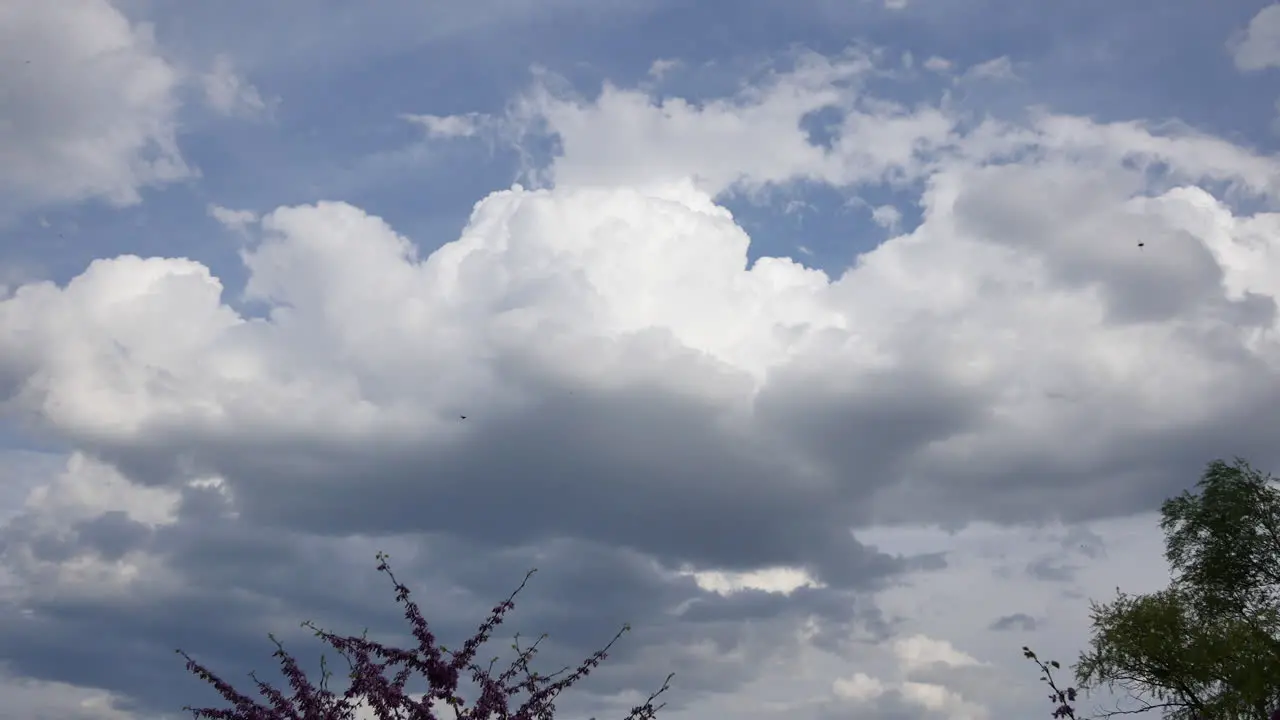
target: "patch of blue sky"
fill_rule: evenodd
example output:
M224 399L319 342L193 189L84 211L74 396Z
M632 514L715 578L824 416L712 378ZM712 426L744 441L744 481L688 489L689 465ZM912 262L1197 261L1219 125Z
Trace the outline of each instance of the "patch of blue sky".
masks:
M869 94L909 106L934 101L949 90L952 107L973 115L1017 119L1032 105L1107 121L1170 117L1248 146L1273 150L1274 76L1237 73L1221 40L1245 25L1264 3L1089 2L1053 5L997 0L969 3L914 2L897 11L872 3L746 1L729 10L714 2L630 3L620 12L589 12L566 1L561 10L535 13L520 5L506 23L455 13L441 20L396 2L384 9L298 16L237 1L198 9L146 3L160 39L199 57L227 51L266 95L282 98L271 120L255 122L213 118L198 108L186 110L181 151L202 176L190 181L144 192L144 204L122 210L94 203L29 216L7 232L0 260L12 271L65 281L93 258L125 253L188 256L210 265L226 284L232 301L243 281L236 238L206 216L208 204L258 211L325 199L349 201L385 218L427 253L456 237L476 200L515 181L520 165L512 152L475 140L424 143L421 130L400 119L402 113L498 113L532 81L531 66L544 67L589 100L607 80L622 87L651 86L656 99L679 96L693 102L730 95L781 53L801 47L830 55L854 44L884 48L883 63L894 71L867 81ZM919 220L918 187L861 187L850 193L801 183L751 198L731 194L723 199L753 234L752 255L789 255L833 273L892 234L871 218L871 209L890 204L903 216L898 229L909 231ZM952 80L974 64L1008 56L1015 77ZM824 110L811 119L813 141L821 143L835 112ZM679 60L657 83L648 73L661 60ZM924 66L930 58L945 58L952 68L945 74ZM545 139L534 155L547 156L555 146Z

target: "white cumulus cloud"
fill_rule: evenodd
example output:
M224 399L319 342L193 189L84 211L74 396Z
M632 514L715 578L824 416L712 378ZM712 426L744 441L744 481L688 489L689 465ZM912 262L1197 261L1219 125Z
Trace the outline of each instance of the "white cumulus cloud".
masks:
M1256 71L1271 67L1280 67L1280 2L1265 7L1256 14L1242 33L1231 41L1230 47L1236 67L1243 71Z
M141 189L180 180L192 174L177 147L175 118L180 72L160 54L149 26L132 23L106 0L74 0L52 3L39 0L10 0L0 5L0 61L6 69L0 76L0 215L11 214L33 207L99 198L120 206L139 202Z

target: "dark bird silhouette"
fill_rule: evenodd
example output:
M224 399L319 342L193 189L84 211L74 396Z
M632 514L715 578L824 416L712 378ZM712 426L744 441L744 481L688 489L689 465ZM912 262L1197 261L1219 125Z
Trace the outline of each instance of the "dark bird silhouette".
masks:
M1138 247L1141 248L1145 246L1145 243L1143 242L1138 242Z
M467 419L467 416L463 415L459 415L460 419L464 420Z

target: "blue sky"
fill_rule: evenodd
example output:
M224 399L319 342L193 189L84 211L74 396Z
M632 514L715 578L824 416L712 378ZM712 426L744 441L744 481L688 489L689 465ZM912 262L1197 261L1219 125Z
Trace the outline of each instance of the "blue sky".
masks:
M692 99L732 92L746 70L799 46L821 53L840 52L853 42L883 48L886 56L943 57L960 69L1005 56L1019 63L1020 82L958 90L959 102L977 112L1012 117L1037 104L1102 120L1175 119L1267 152L1275 150L1272 72L1239 73L1223 39L1244 28L1260 3L1233 3L1226 7L1154 2L1079 4L1048 11L1015 3L912 4L897 11L870 3L756 3L730 13L708 3L567 3L563 10L522 11L504 22L505 13L485 11L440 22L431 10L412 2L390 2L381 10L333 10L317 4L280 4L278 16L261 17L261 4L230 2L201 10L161 1L123 8L156 25L156 36L181 62L211 66L220 54L279 102L267 123L220 117L198 102L199 87L185 91L192 101L180 109L183 156L201 172L199 180L149 190L155 201L120 211L93 203L30 214L6 250L6 262L66 280L92 257L121 252L157 253L177 242L191 242L180 251L234 273L239 266L215 227L192 229L191 213L203 215L208 203L260 209L324 199L351 201L404 227L427 250L454 238L475 199L512 181L517 171L514 153L472 146L404 152L419 139L413 127L397 118L402 113L498 112L531 82L531 67L547 68L590 97L605 80L627 86L643 81L655 60L679 59L689 67L669 75L661 91ZM865 213L839 213L828 207L805 218L808 244L824 246L819 266L838 270L866 245L848 236L877 236ZM730 197L726 203L751 223L765 223L752 246L753 254L794 253L798 219L778 212L787 201L762 207ZM936 98L948 83L925 72L922 80L881 82L887 97L913 103ZM59 237L39 225L40 218L71 232ZM68 246L52 254L41 249L55 238ZM92 239L79 237L85 224L95 227Z
M0 718L169 718L183 704L215 701L171 656L176 643L237 679L271 666L266 631L288 635L306 617L340 631L400 632L394 600L372 571L375 550L390 549L451 634L465 631L535 563L541 567L513 621L523 632L550 632L549 663L586 656L626 621L637 629L566 713L608 716L677 670L668 718L995 718L1044 710L1022 644L1070 661L1087 640L1088 600L1166 583L1154 511L1213 459L1240 454L1275 470L1276 298L1280 280L1280 4L1146 1L1036 4L1007 0L703 3L672 0L417 2L86 0L0 0L0 480L0 692L17 699Z

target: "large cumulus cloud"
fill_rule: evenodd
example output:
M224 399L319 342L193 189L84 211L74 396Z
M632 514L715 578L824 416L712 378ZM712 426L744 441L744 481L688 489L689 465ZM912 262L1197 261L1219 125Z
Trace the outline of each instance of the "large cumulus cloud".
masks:
M183 179L192 173L177 146L177 116L182 72L161 53L148 26L133 23L107 0L77 0L52 4L38 0L9 0L0 9L0 113L0 220L34 207L98 198L119 206L139 203L141 189Z
M17 578L0 619L0 644L16 673L114 690L149 710L174 707L191 686L155 684L175 641L235 664L263 633L296 612L396 629L396 610L374 578L343 579L379 546L396 545L455 635L481 619L457 609L491 603L531 564L547 563L544 601L530 600L529 625L563 638L556 657L590 652L624 619L636 623L638 640L600 675L602 693L635 689L673 665L696 691L731 690L812 644L845 654L893 634L893 622L869 601L909 573L941 567L935 555L883 551L856 538L873 524L1099 520L1146 510L1187 483L1186 468L1232 452L1275 466L1277 240L1280 214L1240 209L1275 203L1280 174L1276 161L1192 132L1040 114L1019 125L949 116L944 106L910 110L868 99L849 79L866 68L861 59L808 59L759 90L718 103L659 105L640 91L608 91L591 101L534 91L504 122L537 124L563 141L543 188L499 190L478 202L461 237L428 254L369 212L339 201L275 209L249 226L244 298L232 298L207 266L189 258L102 258L65 284L25 284L0 302L0 382L7 411L75 450L62 477L34 495L0 537L5 569ZM922 224L866 253L836 278L781 257L748 261L749 237L716 198L724 191L798 181L853 188L864 182L921 183ZM917 676L921 654L968 673L981 664L926 637L890 646L909 677L889 686L868 675L816 690L813 713L878 701L885 716L924 712L981 717L982 708L946 684L989 687L990 679ZM810 145L797 126L805 114L835 104L846 116L829 148ZM104 621L139 660L123 668L77 638ZM790 572L788 585L718 593L709 578ZM177 621L191 611L213 619L198 630ZM749 151L780 133L772 154Z

